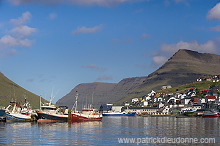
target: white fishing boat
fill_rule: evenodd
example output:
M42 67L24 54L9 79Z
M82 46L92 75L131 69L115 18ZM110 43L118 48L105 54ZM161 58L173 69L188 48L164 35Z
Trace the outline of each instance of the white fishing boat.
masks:
M135 116L136 114L136 112L106 112L108 113L104 113L101 115L106 116Z
M7 107L5 111L6 111L6 122L25 122L34 121L35 119L35 115L32 111L29 106L27 108L26 104L27 105L26 103L25 106L21 106L16 102L10 102L11 104Z

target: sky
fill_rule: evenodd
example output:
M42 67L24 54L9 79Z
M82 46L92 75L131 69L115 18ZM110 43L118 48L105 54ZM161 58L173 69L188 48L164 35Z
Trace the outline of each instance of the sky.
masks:
M205 53L220 54L220 0L0 0L0 71L11 80L26 89L49 100L51 95L54 96L54 103L67 94L76 86L81 83L103 82L112 83L117 83L124 78L146 76L153 72L163 64L176 52L180 49L187 49Z

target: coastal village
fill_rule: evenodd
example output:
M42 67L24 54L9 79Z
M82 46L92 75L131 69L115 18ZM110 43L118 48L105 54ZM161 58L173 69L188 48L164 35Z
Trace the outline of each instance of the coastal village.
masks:
M25 103L26 104L22 105L16 102L11 102L8 107L0 110L0 116L1 120L6 121L26 121L49 122L68 122L91 121L101 121L103 116L136 116L134 115L143 116L161 116L192 117L196 116L209 117L219 117L220 107L220 75L215 75L196 79L194 83L185 85L187 87L176 87L174 88L170 85L162 86L160 90L156 92L152 90L151 92L145 95L140 98L135 98L131 99L131 102L125 102L123 106L109 104L105 105L110 108L104 109L102 105L99 110L92 107L93 106L85 108L80 111L77 110L78 92L75 96L76 100L74 105L72 109L68 109L67 107L58 107L52 103L52 97L49 103L42 104L40 97L40 110L32 110L30 105L25 99ZM202 87L197 84L205 85L202 91L200 88Z
M209 83L209 81L212 85L208 88L210 89L203 90L199 90L195 87L191 87L183 92L180 92L177 88L175 93L166 93L162 91L173 88L171 86L171 85L162 86L160 92L156 92L152 90L149 94L146 95L141 98L133 98L130 103L128 102L125 103L124 106L115 106L113 105L111 110L116 111L132 112L136 112L136 114L143 116L166 116L173 115L196 116L200 116L204 114L206 112L219 112L220 108L220 85L218 85L219 80L220 82L220 77L219 75L200 78L199 78L195 81L198 82L205 82Z

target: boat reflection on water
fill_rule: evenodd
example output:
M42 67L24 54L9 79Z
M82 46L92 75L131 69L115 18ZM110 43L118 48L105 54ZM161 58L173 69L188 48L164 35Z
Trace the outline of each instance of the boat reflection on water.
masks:
M41 123L35 122L21 123L17 122L11 123L0 123L0 145L109 145L113 146L115 145L119 145L118 138L123 138L130 137L134 138L159 137L161 138L166 137L170 138L174 137L189 138L215 138L215 144L211 143L210 145L220 145L220 118L203 118L199 117L187 118L165 117L103 117L102 121L73 122L69 123L68 122L60 123ZM185 145L191 145L186 143ZM180 143L175 145L181 145Z

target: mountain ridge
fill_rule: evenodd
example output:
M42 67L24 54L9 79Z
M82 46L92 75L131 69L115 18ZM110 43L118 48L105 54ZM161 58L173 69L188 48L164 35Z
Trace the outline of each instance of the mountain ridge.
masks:
M165 63L158 69L147 76L126 78L115 84L114 84L113 88L105 89L107 91L102 93L102 97L97 91L96 94L96 98L94 95L94 101L98 100L98 103L104 103L113 102L118 104L122 104L123 102L131 100L131 98L140 97L147 94L152 90L158 90L164 85L170 85L174 87L193 82L198 78L203 76L210 75L215 75L220 73L220 55L205 53L200 53L195 51L184 49L179 49L173 56L169 58L167 62ZM60 105L60 101L64 101L67 98L73 98L65 96L59 100L58 100L57 104ZM81 93L83 97L86 93ZM108 98L105 97L108 96Z

